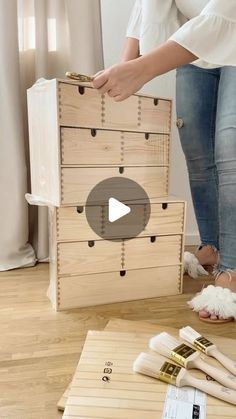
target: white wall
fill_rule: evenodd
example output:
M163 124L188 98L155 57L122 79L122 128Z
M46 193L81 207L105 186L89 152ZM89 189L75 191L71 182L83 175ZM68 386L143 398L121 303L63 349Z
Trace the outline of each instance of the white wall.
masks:
M125 37L126 29L131 10L135 0L101 0L103 39L105 68L119 61L121 54ZM198 229L196 224L188 181L185 159L180 144L177 129L175 124L176 116L174 109L173 118L173 122L171 146L170 186L170 193L178 196L187 201L186 244L197 244L199 241ZM157 78L143 87L142 92L162 97L175 98L175 72L172 72Z

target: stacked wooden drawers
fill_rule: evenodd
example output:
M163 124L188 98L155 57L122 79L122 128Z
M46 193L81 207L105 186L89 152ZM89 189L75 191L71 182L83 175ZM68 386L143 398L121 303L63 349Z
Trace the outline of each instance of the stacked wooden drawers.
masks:
M123 102L117 103L107 96L102 96L90 86L82 86L75 82L57 79L38 83L28 90L28 105L29 119L32 195L49 206L50 246L50 281L49 296L53 305L57 310L130 300L177 294L182 292L182 268L183 240L185 220L185 202L168 196L169 154L171 115L171 100L135 95ZM103 240L90 227L85 216L85 204L90 191L98 182L112 177L125 177L135 181L145 189L151 201L151 215L148 225L138 237L126 240L122 237L114 237L112 241Z

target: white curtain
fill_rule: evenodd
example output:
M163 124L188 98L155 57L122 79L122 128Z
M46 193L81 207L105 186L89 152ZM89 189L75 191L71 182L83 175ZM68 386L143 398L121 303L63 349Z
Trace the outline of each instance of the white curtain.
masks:
M24 197L25 193L30 192L30 182L28 140L26 90L39 78L43 77L47 78L64 77L65 71L76 71L88 74L93 74L103 68L102 39L101 31L100 0L0 0L0 150L0 271L21 267L32 266L38 261L48 261L48 211L46 207L29 207Z

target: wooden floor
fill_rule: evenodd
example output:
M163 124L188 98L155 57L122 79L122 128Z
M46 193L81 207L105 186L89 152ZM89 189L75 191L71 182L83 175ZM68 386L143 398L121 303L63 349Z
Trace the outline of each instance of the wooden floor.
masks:
M133 320L144 320L165 326L179 327L190 325L196 328L203 334L209 333L228 337L236 338L236 323L231 323L224 325L210 325L199 321L197 315L190 311L186 303L191 295L201 289L203 284L210 282L206 276L203 280L195 280L185 277L184 286L184 294L180 296L108 305L59 313L53 311L46 296L46 291L48 284L48 264L39 264L33 268L19 269L0 273L1 300L0 305L0 419L57 419L62 417L61 413L57 412L56 404L69 382L78 362L82 346L88 329L102 330L110 318L119 318Z

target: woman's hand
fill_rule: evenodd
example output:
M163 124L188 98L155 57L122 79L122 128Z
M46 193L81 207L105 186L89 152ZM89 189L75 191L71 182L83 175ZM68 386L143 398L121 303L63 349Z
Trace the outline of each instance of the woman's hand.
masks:
M114 98L115 101L122 101L138 91L144 84L152 79L178 67L189 63L195 61L198 57L191 53L191 52L174 41L169 40L164 43L150 52L136 59L113 66L95 75L93 83L94 87L98 89L101 94L105 93Z
M93 82L94 87L102 94L107 93L111 97L117 102L121 101L127 98L142 88L146 81L144 75L143 63L140 59L136 59L131 61L126 62L115 65L105 70L95 74Z

